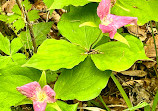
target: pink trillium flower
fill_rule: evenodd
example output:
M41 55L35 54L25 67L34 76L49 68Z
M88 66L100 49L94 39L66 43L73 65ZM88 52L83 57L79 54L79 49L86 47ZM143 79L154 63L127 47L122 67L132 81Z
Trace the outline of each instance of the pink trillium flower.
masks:
M56 95L53 89L48 85L45 85L42 89L39 83L35 81L36 82L32 82L27 84L20 87L17 87L17 90L21 93L26 96L33 101L33 105L34 111L45 111L45 110L47 103L54 103L56 101L55 96Z
M100 17L101 21L101 25L100 23L99 27L102 31L104 33L109 33L110 38L113 39L115 34L118 31L116 30L123 26L129 24L133 25L137 25L137 19L138 21L137 17L133 17L119 16L111 14L110 15L110 10L111 0L102 0L99 4L99 6L97 8L97 15Z

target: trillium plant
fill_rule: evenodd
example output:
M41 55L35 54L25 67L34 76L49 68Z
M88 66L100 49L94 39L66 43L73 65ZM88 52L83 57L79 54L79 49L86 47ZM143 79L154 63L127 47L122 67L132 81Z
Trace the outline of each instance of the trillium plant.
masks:
M14 14L9 16L5 15L0 15L0 20L12 26L16 37L5 37L0 32L0 53L4 56L0 56L0 82L1 80L0 94L4 96L0 98L0 104L1 102L0 111L10 111L19 106L25 104L33 104L34 111L76 111L81 107L78 107L79 101L89 101L99 96L107 111L111 111L102 100L100 95L102 90L107 86L110 76L120 91L128 107L133 109L133 106L126 94L112 72L120 72L129 69L137 60L150 60L145 54L143 43L136 37L128 33L124 33L122 30L128 25L136 25L143 24L141 17L133 12L131 8L121 6L120 3L127 2L127 0L117 0L116 4L111 8L111 0L55 0L51 1L47 0L43 0L43 1L47 7L47 9L51 14L54 9L66 9L65 13L61 15L59 22L57 23L58 33L63 36L58 40L48 37L53 22L43 22L39 23L35 22L39 19L39 11L32 9L30 12L31 5L28 0L21 1L17 0L16 3L12 10ZM77 103L68 104L67 100L77 100ZM151 20L146 17L145 23ZM128 6L133 0L129 0ZM19 7L23 5L23 8ZM27 23L28 27L25 26Z

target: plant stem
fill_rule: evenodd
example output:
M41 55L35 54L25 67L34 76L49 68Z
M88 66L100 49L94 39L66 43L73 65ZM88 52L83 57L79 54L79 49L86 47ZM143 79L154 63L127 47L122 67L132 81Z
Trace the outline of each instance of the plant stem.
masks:
M118 89L123 97L126 103L129 108L133 107L133 106L125 92L121 85L112 72L111 77L116 85Z
M99 98L102 103L103 104L107 111L111 111L107 106L103 99L101 95L99 95Z
M155 95L152 107L152 111L156 111L156 107L158 102L158 90L156 94L157 95Z
M156 41L154 35L152 23L150 20L150 26L152 31L152 35L154 42L155 49L156 55L156 61L157 63L155 71L156 73L157 78L158 78L157 71L158 59L157 49L156 45Z
M16 0L16 1L18 5L18 6L22 12L23 16L25 19L28 25L28 26L30 33L31 38L34 50L34 53L37 53L37 49L36 45L35 36L34 35L32 26L28 16L26 10L25 11L22 5L20 0Z
M152 22L150 20L150 26L152 31L152 35L154 42L155 49L156 55L156 60L158 64L158 57L157 50L156 43L153 30Z

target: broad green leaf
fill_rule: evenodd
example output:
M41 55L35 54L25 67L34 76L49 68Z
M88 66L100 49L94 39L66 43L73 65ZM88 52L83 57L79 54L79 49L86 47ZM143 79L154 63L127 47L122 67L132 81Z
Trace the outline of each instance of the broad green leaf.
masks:
M48 83L56 81L56 80L58 76L57 72L48 70L46 71L46 75L47 83Z
M5 67L9 64L11 63L9 62L13 62L12 61L10 56L0 56L0 69L4 68Z
M101 70L108 70L121 71L125 70L129 68L138 60L148 59L150 59L146 57L142 42L138 39L135 37L131 35L126 35L125 38L128 41L129 45L129 46L125 44L118 41L114 41L106 43L95 48L95 50L97 50L101 53L99 54L93 54L91 55L92 59L94 62L97 68Z
M124 16L129 16L138 17L138 23L139 25L143 25L149 21L154 20L154 21L158 21L158 13L157 15L158 10L157 6L158 2L157 0L117 0L117 1L113 8L112 9L112 13L117 15Z
M0 76L0 82L1 80L0 89L0 102L1 104L0 109L6 109L5 110L6 111L11 111L10 106L17 104L19 102L25 98L26 98L26 97L19 93L16 89L16 87L21 86L30 82L32 82L32 80L31 79L26 77L27 76L17 75L11 75L9 76ZM5 111L3 110L1 110L3 111Z
M34 81L38 81L41 75L41 71L37 70L38 69L30 68L22 67L18 65L12 64L9 65L5 68L0 69L0 73L3 74L0 76L7 76L16 75L20 75L25 76L33 80Z
M101 0L89 0L87 1L94 2L101 2Z
M11 43L11 55L16 53L16 51L17 53L19 49L22 48L23 45L20 39L21 38L14 38Z
M139 109L139 108L148 107L150 108L150 105L148 103L144 102L139 104L138 105L124 110L125 111L133 111ZM149 109L148 111L150 111Z
M80 23L79 27L87 26L94 27L99 27L93 22L85 22L81 24Z
M40 18L39 13L38 15L39 11L37 10L32 10L28 12L28 16L30 21L34 21L39 18Z
M71 13L64 14L62 15L61 20L58 24L58 28L61 34L65 37L70 41L73 43L75 43L81 45L81 46L86 48L89 49L92 43L96 40L99 35L100 37L101 30L99 28L87 26L79 27L80 24L87 22L93 22L97 25L99 26L100 20L96 13L96 11L98 4L94 3L92 3L83 7L79 7L75 8L76 7L71 7L70 12Z
M46 76L46 75L45 71L43 71L39 81L40 86L43 87L46 85L47 85Z
M77 99L78 100L84 101L93 99L98 96L103 88L107 85L111 72L112 71L101 71L96 68L93 62L90 58L91 57L87 57L84 62L80 63L77 67L76 65L73 69L68 70L64 70L58 78L58 80L56 81L54 89L56 93L56 99L69 100Z
M103 36L99 39L98 40L94 45L93 49L94 48L98 46L101 45L110 41L110 37L109 36L105 36L103 33Z
M87 0L53 0L49 9L60 9L64 7L65 6L71 5L78 6L83 6L88 3L90 2ZM54 1L54 2L53 3L53 1Z
M77 111L77 109L78 103L74 104L68 104L62 101L58 101L60 100L56 101L58 102L47 104L46 111Z
M50 31L50 27L51 28L53 23L52 22L48 22L46 23L43 22L33 25L33 30L37 46L41 44L43 41L47 39L47 35ZM29 30L23 32L22 33L21 31L20 36L23 42L26 46L28 48L32 49L32 43L30 35Z
M12 61L13 62L18 65L22 65L27 62L26 57L24 54L20 53L15 53L17 54L13 54L11 57Z
M8 38L3 36L0 32L0 50L2 50L5 54L10 55L10 42Z
M114 39L119 41L129 46L128 42L121 34L117 33L114 35Z
M85 50L81 48L82 47L70 43L64 40L46 39L42 44L38 49L38 50L37 54L34 54L30 60L25 64L23 66L33 67L38 69L43 70L50 69L54 71L59 69L62 68L66 68L70 69L76 65L77 65L87 57L86 53L85 55Z

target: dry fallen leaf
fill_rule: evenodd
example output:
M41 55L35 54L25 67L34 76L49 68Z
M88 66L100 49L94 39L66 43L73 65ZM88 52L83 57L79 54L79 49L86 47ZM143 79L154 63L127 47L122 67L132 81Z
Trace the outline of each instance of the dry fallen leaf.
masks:
M135 36L138 36L141 41L144 41L147 37L147 30L145 25L141 26L140 26L136 25L138 26L134 25L132 26L128 26L127 28L129 33Z
M154 58L156 57L156 55L154 43L154 40L151 36L151 39L150 37L148 41L147 41L145 46L144 46L147 57ZM157 50L158 52L158 35L155 36L155 41L157 45L156 44Z
M12 13L12 9L16 3L16 1L14 0L9 0L3 4L2 7L2 11L6 12L7 13Z
M133 76L143 77L147 75L148 74L144 71L140 70L134 70L130 71L121 71L120 73L124 75Z

